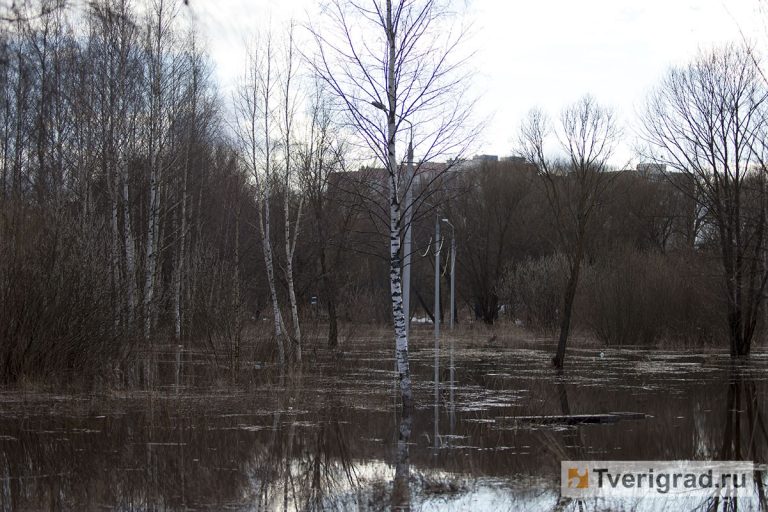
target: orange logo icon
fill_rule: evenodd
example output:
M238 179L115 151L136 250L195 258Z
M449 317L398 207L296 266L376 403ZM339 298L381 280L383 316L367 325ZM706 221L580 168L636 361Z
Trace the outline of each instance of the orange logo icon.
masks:
M568 480L568 488L587 489L589 486L589 471L585 468L581 474L578 468L568 468L568 472L567 476Z

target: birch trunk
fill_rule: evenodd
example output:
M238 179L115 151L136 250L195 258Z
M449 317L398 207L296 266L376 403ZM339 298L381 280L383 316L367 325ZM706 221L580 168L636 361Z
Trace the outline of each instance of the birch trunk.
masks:
M161 189L161 157L164 125L163 118L165 114L163 107L164 64L164 52L167 16L166 6L162 0L155 7L149 52L150 98L148 150L148 159L150 168L148 225L145 249L144 337L149 341L155 314L155 304L154 299L159 243Z
M300 200L296 219L293 239L291 239L289 213L288 190L286 187L286 197L284 197L286 250L286 271L285 271L289 294L289 298L293 324L293 340L295 347L295 362L301 362L302 356L302 343L299 316L293 276L293 260L299 228L303 199Z
M118 202L117 179L113 170L109 172L110 208L110 222L112 242L112 262L111 266L114 291L114 323L115 335L119 332L121 313L121 303L120 262L120 239L118 221L118 213L119 209Z
M412 394L408 350L408 337L403 306L401 255L401 210L398 191L398 175L395 149L396 123L396 82L395 78L396 46L391 0L387 0L387 12L386 27L389 55L389 63L387 67L388 125L388 165L390 217L390 287L396 346L396 360L404 412L411 409L412 403Z
M410 410L405 410L399 424L395 472L391 504L393 510L410 510L411 502L411 496L409 480L410 472L410 467L409 446L411 437L412 425L412 419Z
M149 341L153 314L154 280L156 267L157 253L155 244L157 237L159 209L158 172L156 162L152 164L150 174L150 193L148 223L145 258L146 264L145 272L144 315L144 338Z
M272 92L272 72L271 65L273 59L271 41L267 45L266 66L266 73L262 81L262 90L264 106L264 116L263 120L265 147L265 160L263 186L262 204L259 210L262 245L268 282L273 310L275 335L278 351L278 362L280 366L284 366L285 362L284 333L285 331L277 294L274 267L274 260L271 242L271 207L270 203L272 196L272 151L271 124L270 96ZM253 172L257 173L255 167Z
M181 338L182 316L181 308L182 300L182 284L183 268L185 261L185 253L187 226L187 215L186 211L187 197L187 190L189 166L189 156L192 137L191 135L185 150L181 198L181 204L178 223L180 231L179 236L176 262L174 276L173 304L174 318L174 333L175 339L178 343ZM193 102L193 120L195 107Z
M269 186L267 186L266 198L264 199L259 211L260 217L259 227L268 282L273 310L275 335L278 351L278 362L282 367L285 363L285 355L283 339L284 336L283 321L279 306L275 281L274 271L273 254L270 238L270 225Z
M283 111L284 117L283 136L285 166L284 173L284 228L286 263L285 272L289 295L293 328L294 360L299 363L302 358L302 343L300 326L293 274L293 259L298 236L303 204L303 195L299 201L293 236L291 236L290 205L290 180L292 169L292 129L293 119L291 89L291 84L293 76L293 34L292 27L289 33L289 38L287 52L287 66L284 83Z
M129 203L129 190L128 185L126 164L121 164L121 173L123 217L123 241L125 248L126 304L129 331L134 325L136 303L136 280L135 257L135 249Z

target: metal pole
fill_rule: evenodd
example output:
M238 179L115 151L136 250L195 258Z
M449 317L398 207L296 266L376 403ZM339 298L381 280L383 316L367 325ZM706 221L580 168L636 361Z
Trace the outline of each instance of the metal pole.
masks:
M407 158L407 170L405 202L405 214L404 219L405 229L403 245L403 308L406 319L406 334L409 335L410 331L410 299L411 277L411 263L412 241L411 229L412 215L412 188L414 179L413 164L413 159L412 132L409 144Z
M455 229L451 224L452 230L451 255L451 303L450 326L452 332L454 328L454 317L456 305L455 298L455 270L456 248ZM451 337L450 354L450 416L451 431L452 435L455 425L455 410L454 393L455 377L454 354L454 336Z
M455 296L455 270L456 248L455 229L452 229L451 254L451 263L450 302L451 306L450 319L450 329L453 330L454 328L455 312L456 305Z
M435 436L437 436L438 430L437 422L438 420L439 388L439 349L440 327L440 247L441 243L440 234L440 216L436 216L435 233L435 271L434 310L435 342L434 349L434 389L435 411Z
M439 347L438 342L440 334L440 316L439 312L440 306L440 247L441 243L440 232L440 218L438 214L436 219L435 230L435 270L434 293L434 326L435 344L436 352Z

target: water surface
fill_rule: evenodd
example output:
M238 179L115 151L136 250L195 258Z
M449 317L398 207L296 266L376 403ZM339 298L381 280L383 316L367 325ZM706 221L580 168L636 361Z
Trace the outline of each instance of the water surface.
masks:
M0 509L5 510L386 510L393 506L418 510L618 510L760 509L760 495L736 503L679 501L657 498L640 502L566 501L558 497L561 459L634 460L751 460L765 464L768 450L765 419L768 356L757 352L748 364L732 365L726 352L637 350L577 349L571 351L566 373L559 377L550 367L551 348L535 342L524 348L469 347L460 340L453 352L453 373L448 342L440 354L440 385L435 396L432 341L426 336L411 350L416 406L411 418L402 418L392 375L393 360L389 340L366 339L348 344L340 354L309 350L303 370L282 375L272 366L248 361L234 383L230 370L193 351L183 351L178 376L174 351L161 353L157 367L157 385L152 391L123 389L78 394L5 390L0 396ZM568 425L561 422L519 421L520 416L598 414L636 411L648 417L605 424Z

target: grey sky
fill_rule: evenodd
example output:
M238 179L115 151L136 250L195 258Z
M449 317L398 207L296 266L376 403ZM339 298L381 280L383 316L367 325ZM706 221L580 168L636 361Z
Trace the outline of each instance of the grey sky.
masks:
M627 144L618 151L615 163L619 164L631 157L631 124L647 92L671 64L687 62L702 48L741 39L741 33L762 48L766 39L765 6L758 0L650 0L635 2L619 0L588 0L577 2L562 0L513 1L469 0L466 15L473 22L473 34L467 43L476 51L477 89L481 92L480 117L493 116L477 153L509 154L513 150L520 120L532 106L541 106L554 117L564 105L589 92L601 102L614 107L625 125ZM245 43L253 30L268 24L279 24L292 17L303 21L318 10L318 3L305 0L198 0L190 3L192 14L207 41L226 95L245 65Z

